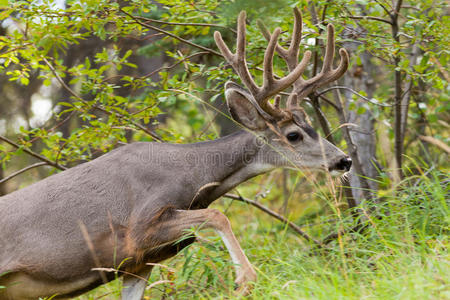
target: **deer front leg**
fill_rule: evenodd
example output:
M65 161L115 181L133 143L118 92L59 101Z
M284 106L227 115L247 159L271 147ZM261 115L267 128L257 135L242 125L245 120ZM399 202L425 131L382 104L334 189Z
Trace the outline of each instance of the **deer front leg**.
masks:
M227 217L219 211L214 209L188 210L174 210L167 213L168 216L160 219L153 230L151 236L147 236L145 240L152 240L154 245L155 238L160 245L174 243L178 240L185 234L185 230L198 226L202 228L211 228L216 230L221 237L233 261L236 273L236 278L235 282L238 286L238 293L247 294L250 290L247 283L256 280L256 273L245 255L232 231L230 223Z
M145 268L137 273L136 276L125 274L123 277L122 300L141 300L144 294L148 279L151 273L153 266L146 266Z

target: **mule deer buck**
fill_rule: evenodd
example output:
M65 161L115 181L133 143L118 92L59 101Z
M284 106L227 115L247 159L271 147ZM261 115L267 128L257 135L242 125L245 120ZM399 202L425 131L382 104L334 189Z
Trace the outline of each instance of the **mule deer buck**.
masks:
M328 36L323 66L320 73L306 81L301 77L312 54L307 50L299 63L298 56L302 26L300 11L294 8L295 22L289 49L285 49L278 44L280 28L271 33L263 29L264 36L269 40L263 63L263 86L258 86L250 74L245 57L245 11L239 14L236 53L232 53L225 44L219 32L215 32L214 37L220 51L239 76L246 88L229 81L225 86L226 101L232 118L246 129L217 140L192 144L178 145L163 143L133 143L114 150L98 158L50 177L0 198L0 275L0 285L8 287L0 292L0 299L33 299L55 295L61 299L81 294L115 278L113 274L92 269L102 267L115 268L122 262L119 273L124 273L122 299L142 299L147 281L153 264L169 258L194 241L195 236L180 241L186 230L196 226L215 229L222 238L235 266L237 284L241 292L247 292L248 283L256 280L256 274L233 233L227 217L218 210L208 208L209 204L239 184L257 175L280 167L348 171L352 163L347 155L317 134L306 121L306 115L299 105L299 101L314 90L341 77L348 67L348 56L344 48L340 50L341 59L338 67L333 69L334 47L334 27L328 24ZM286 63L290 73L281 79L275 78L272 65L275 51ZM292 87L285 109L281 108L278 93ZM274 104L268 102L276 95Z

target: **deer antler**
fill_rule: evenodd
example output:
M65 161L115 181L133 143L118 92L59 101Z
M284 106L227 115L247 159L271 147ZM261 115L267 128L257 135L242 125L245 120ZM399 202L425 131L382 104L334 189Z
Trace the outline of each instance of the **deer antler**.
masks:
M327 28L328 32L327 41L324 60L321 72L312 78L305 80L300 77L293 83L293 89L287 103L287 108L292 109L296 108L298 104L298 100L302 100L306 96L318 88L331 82L336 80L344 74L348 67L349 59L347 51L343 48L339 49L340 58L340 62L336 70L332 67L335 49L334 34L334 26L330 23ZM296 6L294 9L294 30L290 46L287 50L282 47L277 43L276 50L280 56L286 63L290 71L296 68L298 63L298 54L301 37L302 25L302 18L299 10ZM271 40L271 34L261 21L258 24L264 36L267 40Z
M293 84L300 78L311 56L311 52L307 50L300 64L296 60L294 68L289 68L289 74L280 79L274 78L273 71L273 58L276 47L279 52L278 40L281 30L277 27L273 33L266 32L267 38L269 42L264 55L263 75L263 84L260 88L254 81L248 69L245 56L245 49L246 37L245 33L246 29L245 24L246 14L243 10L238 17L238 24L236 50L235 55L231 52L224 42L219 32L214 32L214 37L217 45L223 55L228 62L232 66L254 98L256 106L260 108L271 117L276 118L284 116L283 110L279 109L279 105L272 106L269 102L270 98ZM298 38L298 45L301 39ZM297 56L294 58L297 60Z

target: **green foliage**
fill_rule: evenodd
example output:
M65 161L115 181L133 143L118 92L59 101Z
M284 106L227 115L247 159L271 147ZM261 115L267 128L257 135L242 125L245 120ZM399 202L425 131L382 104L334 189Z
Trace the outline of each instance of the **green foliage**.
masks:
M374 207L362 206L368 216L372 210L381 218L370 217L366 232L344 235L332 243L328 251L317 251L279 224L240 204L221 203L231 217L244 248L258 270L259 278L251 298L312 299L448 299L448 233L448 156L439 148L421 143L418 136L429 135L442 143L449 143L450 109L448 78L450 25L445 1L418 0L406 1L400 11L398 37L393 36L389 16L385 10L392 12L391 2L361 0L315 1L267 0L254 1L180 0L155 1L69 0L63 9L56 1L0 1L0 83L2 87L0 133L13 137L18 149L0 143L0 164L8 173L30 164L29 149L62 166L70 167L92 159L124 143L155 140L155 135L165 142L184 143L217 138L224 123L215 122L215 116L223 114L217 107L222 103L223 85L228 80L240 81L227 63L210 50L217 51L213 38L214 30L220 31L230 49L234 49L236 15L244 8L247 12L247 60L252 74L260 84L263 55L267 43L256 26L256 19L262 19L271 31L279 25L283 32L279 43L288 47L292 28L292 7L299 6L303 14L303 38L300 51L313 50L320 66L323 47L315 43L325 40L326 23L333 23L336 28L337 47L349 46L351 71L355 77L359 67L363 67L362 54L369 53L375 70L362 70L376 88L371 98L361 102L361 96L369 97L363 90L346 100L346 109L361 114L370 111L377 121L378 153L382 165L377 181L380 187L376 194L380 200ZM152 297L183 298L233 298L233 274L229 259L219 239L208 236L207 241L187 249L167 266L156 267L150 282L162 280L147 293ZM349 210L341 210L342 200L334 198L328 182L321 177L303 180L298 175L287 180L291 190L290 218L306 228L310 234L319 238L339 229L350 228L354 223ZM407 121L405 154L428 161L427 168L408 159L404 169L411 176L398 184L393 181L389 169L393 136L394 74L400 71L404 86L411 81L411 99ZM33 96L47 92L52 103L51 117L38 124L31 122ZM339 123L332 106L322 103L322 109L328 116L337 144L345 148ZM264 176L245 185L243 192L253 196L264 194L268 185ZM269 194L270 206L281 207L282 183L273 176ZM120 293L120 283L115 282L80 299L93 299L105 293L116 296ZM26 185L55 171L51 169L42 170L30 177L16 182L14 188ZM276 56L273 69L278 76L286 73L286 65ZM315 126L319 127L311 105L304 103ZM162 66L150 69L146 66L159 58ZM313 66L309 66L304 75L305 79L314 76ZM149 24L167 33L150 30ZM414 48L420 49L414 58ZM314 21L313 10L319 19Z

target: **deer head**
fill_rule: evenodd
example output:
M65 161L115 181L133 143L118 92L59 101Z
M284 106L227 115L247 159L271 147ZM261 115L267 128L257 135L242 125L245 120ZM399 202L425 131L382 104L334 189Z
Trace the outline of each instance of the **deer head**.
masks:
M344 74L348 66L348 54L344 48L339 51L341 59L338 67L334 70L333 63L335 46L334 41L334 25L328 25L328 35L322 71L312 78L306 80L301 77L311 57L311 51L305 52L301 61L298 60L302 28L302 18L298 8L294 8L294 27L291 42L288 49L283 48L277 43L281 31L278 27L272 34L261 24L261 29L264 36L269 42L264 56L263 71L263 83L261 87L257 85L251 75L247 66L245 55L245 25L246 15L243 10L238 17L237 40L236 53L232 53L224 42L219 32L215 32L214 37L217 45L223 55L239 76L245 88L233 82L227 82L225 86L226 101L230 112L233 119L246 128L254 132L266 141L261 152L264 163L270 167L282 167L316 169L323 169L331 171L348 171L351 166L351 159L339 149L325 139L320 137L309 124L307 116L299 104L302 99L320 87L336 80ZM285 77L278 79L273 75L273 59L275 51L286 62L289 72ZM285 108L281 108L280 103L281 97L278 93L292 87ZM275 95L274 104L269 102Z

